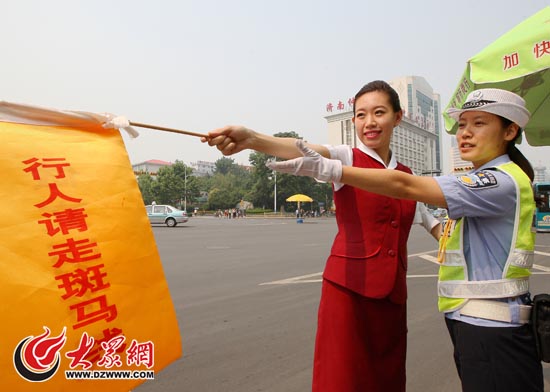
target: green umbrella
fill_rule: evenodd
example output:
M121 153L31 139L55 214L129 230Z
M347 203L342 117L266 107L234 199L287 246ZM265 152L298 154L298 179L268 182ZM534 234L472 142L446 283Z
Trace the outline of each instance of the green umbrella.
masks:
M529 144L533 146L546 146L550 144L550 6L533 15L499 38L468 61L467 66L449 103L444 112L445 127L449 133L455 134L457 129L457 123L445 113L449 107L461 107L470 91L481 88L499 88L514 92L523 97L531 114L531 118L524 131Z

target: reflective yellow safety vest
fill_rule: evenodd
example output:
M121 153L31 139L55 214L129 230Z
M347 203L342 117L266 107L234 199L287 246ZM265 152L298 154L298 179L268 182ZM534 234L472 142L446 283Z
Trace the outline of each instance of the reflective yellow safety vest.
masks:
M508 162L495 168L509 174L514 181L518 198L516 204L514 228L509 255L504 267L501 278L496 280L476 281L470 281L467 274L466 263L463 250L463 220L468 218L461 218L453 222L454 226L449 238L440 238L440 250L443 256L443 261L439 271L438 293L439 297L438 304L439 312L451 312L459 309L465 305L469 299L484 299L513 297L527 293L529 289L529 278L534 256L535 234L531 229L534 210L535 206L531 183L526 175L519 166L512 162ZM473 265L477 264L478 260L472 260Z

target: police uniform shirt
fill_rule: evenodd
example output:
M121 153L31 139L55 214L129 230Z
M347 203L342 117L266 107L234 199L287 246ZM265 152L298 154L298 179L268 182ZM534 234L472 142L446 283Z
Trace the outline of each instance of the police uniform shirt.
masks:
M507 173L495 169L495 167L510 161L509 155L502 155L466 175L458 176L451 175L435 177L445 197L448 208L448 214L451 219L466 218L463 222L463 244L469 280L473 281L502 279L503 269L509 254L513 235L516 204L516 188L514 180ZM521 324L500 322L459 315L457 311L445 314L450 318L482 326L515 326ZM512 314L519 313L516 305L524 302L518 298L505 300L511 305Z

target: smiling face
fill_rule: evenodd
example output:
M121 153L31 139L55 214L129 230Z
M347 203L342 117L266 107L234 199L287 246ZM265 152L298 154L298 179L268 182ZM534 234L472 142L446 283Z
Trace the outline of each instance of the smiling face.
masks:
M353 120L358 137L366 146L376 151L386 164L390 161L390 143L393 132L393 128L399 124L402 118L402 111L394 111L389 95L385 92L381 91L372 91L362 95L355 100L355 112Z
M513 123L504 127L503 120L498 116L490 113L479 111L466 111L462 113L458 122L458 130L456 136L460 153L462 159L473 162L474 168L478 168L497 157L506 153L508 143L514 139L519 129L518 125Z

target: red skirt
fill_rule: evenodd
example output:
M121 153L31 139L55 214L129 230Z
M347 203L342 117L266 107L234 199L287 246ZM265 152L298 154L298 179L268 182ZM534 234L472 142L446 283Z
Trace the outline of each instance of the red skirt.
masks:
M406 390L406 371L405 366L407 337L406 314L406 304L395 304L386 299L374 299L365 297L324 279L318 315L318 322L313 371L313 392L358 392L362 391L375 392L399 392Z

